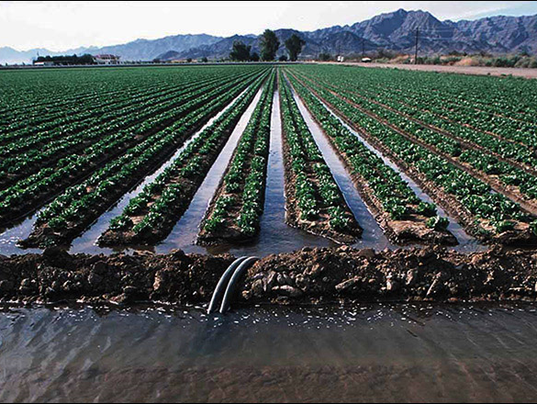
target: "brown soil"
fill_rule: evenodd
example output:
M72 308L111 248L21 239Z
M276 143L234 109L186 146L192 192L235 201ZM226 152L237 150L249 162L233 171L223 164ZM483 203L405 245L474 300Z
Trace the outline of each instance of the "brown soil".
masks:
M147 139L163 129L177 121L190 112L195 108L191 108L182 114L164 122L158 127L132 139L131 141L127 142L118 150L103 157L89 166L77 175L66 178L62 181L56 182L53 187L49 187L46 191L22 204L15 207L13 211L8 213L3 217L0 216L0 225L7 225L25 217L36 209L46 204L54 199L64 190L74 184L81 183L91 176L96 170L124 153L125 151ZM36 167L32 167L32 173L49 166L60 159L59 158L51 162L46 162ZM163 113L177 106L192 100L192 96L160 112ZM143 121L138 119L136 122L127 126L127 129ZM72 154L76 151L71 150L68 154ZM156 112L149 117L158 115ZM5 188L5 185L0 188Z
M445 192L415 169L409 166L384 145L342 114L337 108L323 99L324 102L352 127L360 133L373 146L393 161L411 177L417 184L455 219L465 227L469 233L484 242L494 242L509 245L521 246L535 243L535 237L532 233L528 224L518 222L515 230L492 237L484 234L476 227L475 222L476 218L453 196ZM461 169L475 176L475 172L469 172L468 168L463 165L455 161L450 157L438 151L433 147L417 139L372 113L356 105L344 97L334 94L369 116L385 124L410 141L423 147L435 154L440 155L448 160ZM480 225L484 230L488 227L487 223L481 221Z
M149 301L188 304L196 304L208 301L220 277L234 259L229 256L215 257L187 256L181 252L175 252L167 256L157 256L150 254L120 255L111 257L99 256L72 256L59 250L48 250L42 255L32 255L10 258L0 257L0 301L47 302L73 301L123 303Z
M353 226L355 230L352 234L345 234L334 230L330 225L330 217L326 212L322 212L317 220L313 222L307 221L302 219L296 196L296 176L294 173L291 162L292 160L285 130L282 125L282 131L283 157L285 172L285 192L287 208L286 211L286 221L289 226L300 229L306 232L317 236L321 236L331 240L339 244L345 244L350 245L355 244L358 238L364 233L351 212L349 207L345 204L344 210L348 213L348 218L352 218Z
M503 183L498 175L490 175L476 169L471 165L441 151L425 142L418 139L411 134L398 128L398 127L389 123L371 112L371 116L389 126L403 135L408 139L426 148L430 151L442 157L464 171L473 176L488 184L497 192L505 195L520 205L524 210L532 215L537 216L537 201L529 198L520 191L519 187L506 185ZM517 162L510 159L504 158L498 154L474 143L460 138L444 130L428 124L390 107L377 101L371 100L356 93L359 97L399 115L426 128L449 138L460 143L464 149L479 151L490 155L502 162L525 171L533 175L537 175L537 170ZM361 108L345 97L338 95L336 92L330 91L335 95L345 99L345 101L367 113L367 110Z
M472 75L485 76L495 76L499 77L506 76L510 76L531 79L537 79L537 69L498 68L491 67L459 66L445 66L423 65L407 65L403 64L393 65L379 64L375 63L371 64L357 63L344 63L344 65L372 68L384 68L405 70L431 72Z
M379 252L342 247L338 249L307 249L291 254L270 256L262 260L250 270L240 287L242 305L250 306L261 303L306 304L343 300L366 302L393 302L427 301L436 302L475 301L535 301L537 297L537 255L535 251L507 250L497 247L488 252L464 255L438 248L403 250L392 252ZM42 255L31 255L8 258L0 255L0 303L113 303L125 305L154 302L184 305L208 303L220 277L234 260L232 256L211 257L185 254L178 250L166 256L146 254L103 256L70 255L59 250L48 250Z
M537 256L534 252L508 251L497 248L485 253L463 255L441 249L416 250L378 253L372 250L357 251L347 247L336 249L306 249L293 254L271 256L260 262L250 271L242 297L249 303L269 301L280 303L307 303L342 299L366 302L405 301L430 301L451 302L463 300L482 301L526 300L535 301L537 297Z
M364 202L389 239L393 242L400 245L417 244L440 245L453 246L458 244L456 238L448 232L440 232L429 228L426 224L427 218L416 214L410 215L406 221L396 221L383 209L382 204L375 195L365 178L358 173L352 168L347 155L339 150L335 142L330 136L326 136L329 142L339 158L345 166L358 191ZM312 115L321 128L322 126L315 114L310 110ZM304 105L309 109L305 101Z

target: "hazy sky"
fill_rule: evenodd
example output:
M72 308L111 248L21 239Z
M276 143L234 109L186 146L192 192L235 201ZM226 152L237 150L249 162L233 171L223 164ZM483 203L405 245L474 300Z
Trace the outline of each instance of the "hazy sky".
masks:
M10 46L19 50L34 48L47 48L53 51L61 51L82 46L102 46L128 42L139 38L156 39L169 35L205 33L222 36L236 34L259 34L266 28L293 28L301 30L313 30L330 26L350 24L367 19L383 12L390 12L402 8L409 10L422 9L431 12L441 19L471 19L499 14L510 15L524 15L537 14L537 1L310 1L306 2L292 1L255 1L247 2L225 1L220 2L204 1L159 2L133 1L0 1L0 46Z

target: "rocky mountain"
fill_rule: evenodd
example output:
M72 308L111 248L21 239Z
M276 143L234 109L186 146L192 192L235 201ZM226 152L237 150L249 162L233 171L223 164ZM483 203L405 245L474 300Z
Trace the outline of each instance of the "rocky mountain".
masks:
M276 32L282 43L292 33L297 33L307 42L302 57L307 58L316 56L321 52L344 55L361 54L364 47L367 52L383 49L406 53L413 53L418 35L420 54L444 54L454 51L473 53L483 52L498 54L521 52L537 53L537 16L511 17L500 16L471 21L440 21L428 12L418 11L406 11L402 9L392 13L383 14L366 21L349 26L338 26L311 32L298 32L290 30L280 30ZM220 58L229 55L233 41L229 38L213 45L203 47L203 56L210 58ZM180 54L181 58L196 57L202 49L192 49ZM244 41L256 47L257 41ZM283 46L279 53L284 53Z
M443 54L453 51L473 53L482 52L501 54L526 51L533 54L537 53L537 16L511 17L500 16L470 21L441 21L428 12L399 10L395 12L383 14L369 20L346 26L337 26L310 32L300 32L289 29L283 29L276 32L282 43L294 33L300 36L307 42L302 57L307 58L314 57L323 52L346 55L361 54L364 45L367 52L384 49L405 53L413 52L416 41L416 35L419 29L419 42L421 54ZM222 38L206 35L180 35L152 41L146 40L138 40L128 44L101 48L79 49L77 53L88 52L92 54L107 53L117 54L125 60L151 60L157 58L167 60L206 57L210 59L226 58L230 52L234 41L240 40L252 47L254 51L259 51L259 38L253 35ZM0 63L22 61L29 62L39 51L41 55L51 54L45 50L34 50L26 52L18 52L9 48L0 48ZM285 54L283 44L279 54ZM73 50L64 53L72 54Z
M282 45L277 56L288 54L283 44L290 37L295 34L303 38L306 42L302 55L302 57L317 57L321 52L348 54L354 53L362 50L362 46L369 50L373 49L377 46L370 41L366 40L347 30L325 30L321 35L313 36L295 30L285 29L275 31ZM260 39L256 36L243 36L235 35L235 36L224 39L212 45L208 45L178 53L168 53L160 56L159 59L165 61L190 58L195 59L199 59L205 57L209 59L223 59L228 58L234 42L239 40L252 48L252 52L260 53Z
M202 46L216 44L224 38L202 34L204 35L184 35L172 36L156 40L139 40L123 45L106 47L91 51L90 54L112 54L120 56L124 60L132 60L136 61L141 60L152 60L167 52L173 51L179 53Z
M88 53L93 55L104 54L112 54L120 56L123 60L136 61L150 61L167 52L173 51L178 53L202 46L214 44L222 40L223 38L203 34L201 35L183 35L171 36L156 40L146 40L140 39L126 44L99 48L98 47L73 49L58 53L49 51L45 49L35 49L23 52L20 52L10 48L0 48L0 64L30 63L38 54L42 56L70 55L75 54L79 55Z

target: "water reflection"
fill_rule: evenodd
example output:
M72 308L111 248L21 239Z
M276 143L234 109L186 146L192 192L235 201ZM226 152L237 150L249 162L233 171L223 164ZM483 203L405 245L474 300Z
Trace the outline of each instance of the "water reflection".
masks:
M233 402L345 401L434 402L532 401L537 398L536 311L533 306L443 306L409 305L395 307L384 305L351 305L344 307L240 310L227 317L207 317L199 310L144 309L128 312L108 310L104 316L92 310L60 309L7 309L0 316L0 402L152 401Z

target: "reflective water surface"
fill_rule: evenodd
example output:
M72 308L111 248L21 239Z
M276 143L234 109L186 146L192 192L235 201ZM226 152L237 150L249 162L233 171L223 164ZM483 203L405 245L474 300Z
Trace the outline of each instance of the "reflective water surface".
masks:
M337 247L336 243L321 237L317 237L300 230L289 227L285 222L286 215L284 169L282 142L282 130L278 92L275 92L271 126L271 147L268 167L265 209L261 224L261 233L257 239L246 245L224 245L208 248L197 246L196 242L202 221L211 202L218 188L238 143L261 96L260 92L237 126L224 149L196 194L190 206L167 239L154 248L140 247L163 255L179 248L187 253L214 254L230 253L237 256L255 256L264 257L272 254L291 253L306 247ZM381 250L398 248L389 242L358 193L347 171L326 137L298 97L295 95L300 109L322 153L350 207L364 231L363 237L354 247ZM198 132L166 162L121 199L74 242L68 250L72 253L104 254L109 255L117 252L134 253L131 249L119 248L115 250L100 248L97 244L98 239L107 229L111 220L120 215L131 199L135 197L173 162L188 145L201 132ZM7 231L0 229L0 255L17 255L29 253L39 253L39 250L22 250L17 245L18 241L28 237L37 219L38 213L25 220L17 226ZM465 253L483 251L487 248L466 233L462 227L450 219L450 230L461 243L455 250ZM370 149L382 158L384 162L398 172L423 201L432 202L431 198L393 163L365 141L362 136L342 121L344 125ZM229 106L203 127L206 128L226 110ZM440 216L448 217L443 210L439 209Z
M537 400L537 314L533 307L467 306L432 307L422 306L356 306L350 307L240 310L224 318L205 316L201 310L174 311L164 308L126 312L85 309L5 309L0 312L0 401L91 402L125 401L148 402L293 402L297 401L334 402L520 402Z

